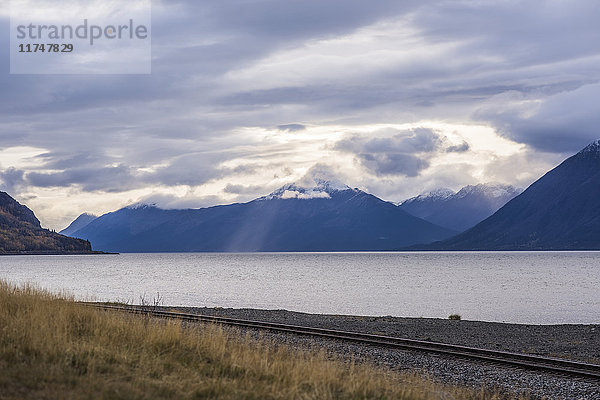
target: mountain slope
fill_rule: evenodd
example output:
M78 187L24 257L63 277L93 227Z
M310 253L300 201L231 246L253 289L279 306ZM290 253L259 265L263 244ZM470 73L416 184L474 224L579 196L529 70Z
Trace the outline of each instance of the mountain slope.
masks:
M108 251L131 252L174 251L222 251L226 252L287 251L388 250L411 244L444 239L455 233L408 214L392 204L359 190L320 181L315 188L306 188L293 185L287 185L267 196L246 203L185 210L164 210L151 206L129 207L102 216L72 234L92 241L97 249Z
M74 220L73 220L69 226L59 232L61 234L67 236L71 236L71 234L80 229L81 229L87 225L92 221L97 218L97 216L89 213L84 213L80 215Z
M471 229L446 241L427 246L428 249L463 250L600 250L600 141L596 141L549 172L491 216Z
M91 251L91 247L89 242L64 236L47 230L42 228L39 221L30 209L14 200L11 196L4 192L0 192L0 254L43 253L83 253Z
M409 199L399 204L400 208L411 214L443 227L461 232L467 230L491 215L510 200L523 191L507 185L493 184L480 184L475 186L470 185L462 188L459 192L455 193L447 189L442 189Z

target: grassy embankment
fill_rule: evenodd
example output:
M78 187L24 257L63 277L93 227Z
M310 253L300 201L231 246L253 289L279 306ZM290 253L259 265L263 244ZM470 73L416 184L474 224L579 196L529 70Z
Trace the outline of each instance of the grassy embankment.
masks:
M335 360L323 353L300 351L228 332L217 326L205 325L182 327L180 323L159 321L146 317L104 312L79 305L67 297L52 294L27 286L19 287L0 281L0 399L205 399L418 399L471 399L500 398L483 392L439 385L411 375L403 375L364 364L353 364Z

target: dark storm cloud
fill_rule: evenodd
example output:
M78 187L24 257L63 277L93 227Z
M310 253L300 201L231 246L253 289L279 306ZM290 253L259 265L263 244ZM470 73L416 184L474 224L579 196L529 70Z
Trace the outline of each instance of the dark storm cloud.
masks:
M31 172L26 175L26 179L29 184L39 187L68 187L72 185L80 185L86 191L96 191L101 190L109 192L117 192L140 187L128 166L121 165L102 168L71 168L59 173L47 173Z
M408 131L383 130L375 133L375 135L389 134L399 132L390 137L377 137L372 139L356 136L339 141L333 149L354 154L364 167L379 175L402 175L410 177L418 176L419 172L429 166L428 157L444 143L435 132L429 129L420 128Z
M419 172L429 166L429 162L414 155L403 153L359 153L358 156L364 166L376 173L378 175L403 175L409 177L413 177L418 176Z
M222 176L227 170L216 168L214 161L219 158L211 155L206 156L193 154L180 157L163 167L158 168L152 171L141 171L125 165L98 167L64 166L67 168L62 172L51 173L31 172L27 173L24 178L28 184L39 187L68 187L72 185L80 185L84 191L97 191L102 190L110 192L117 192L130 190L154 184L170 186L179 185L186 185L193 186L200 185L214 178Z
M217 153L207 154L189 154L177 157L165 165L148 170L121 164L107 166L103 163L110 159L87 154L79 154L71 157L60 152L42 154L34 158L44 161L42 169L63 169L59 172L50 172L26 171L13 168L9 168L0 172L0 180L5 188L12 189L27 186L44 187L68 187L76 185L86 191L121 192L153 185L162 185L166 186L183 185L195 186L236 171L218 167L223 156Z
M520 109L514 109L502 110L501 106L484 108L474 115L482 120L491 121L505 135L516 141L528 143L540 149L550 152L566 152L571 153L579 150L589 143L600 138L600 115L597 104L600 97L600 84L586 85L576 90L556 94L545 99L529 113L522 113ZM511 99L507 98L506 102L510 103Z

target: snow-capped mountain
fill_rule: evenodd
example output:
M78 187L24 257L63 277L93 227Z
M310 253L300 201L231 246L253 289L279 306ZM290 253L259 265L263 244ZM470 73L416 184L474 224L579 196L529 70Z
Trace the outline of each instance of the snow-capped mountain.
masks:
M411 198L402 202L398 206L406 212L438 225L461 232L472 227L491 215L510 200L523 191L510 185L492 184L479 184L464 187L457 192L446 189L440 189Z
M444 242L434 244L427 248L446 250L600 250L600 141L595 141L536 181L522 193L510 201L491 216L471 229Z
M356 189L352 189L347 185L337 182L328 180L316 179L314 181L315 185L309 187L294 183L285 185L268 195L257 199L258 200L289 199L304 199L327 198L331 198L331 194L337 192L349 190L359 191Z
M313 187L297 184L286 185L268 195L249 202L198 209L174 210L165 210L155 207L127 207L99 217L71 235L91 240L95 249L120 252L162 252L211 251L240 252L245 251L337 251L390 250L413 244L442 240L456 233L409 214L392 204L360 190L328 181L317 181Z
M439 188L419 195L415 197L405 200L396 204L399 206L405 203L415 203L424 201L439 200L443 200L455 195L457 193L447 188Z

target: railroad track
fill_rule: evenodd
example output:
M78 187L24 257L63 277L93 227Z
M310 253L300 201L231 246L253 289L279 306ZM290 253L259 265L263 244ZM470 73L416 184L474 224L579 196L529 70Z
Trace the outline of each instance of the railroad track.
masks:
M387 336L284 324L186 313L164 311L140 307L108 305L93 303L85 303L83 304L103 309L138 314L143 314L163 318L197 322L209 322L238 327L259 329L355 342L370 345L381 346L403 350L419 351L472 360L482 361L499 365L589 379L600 381L600 365L586 363L561 359L544 357L525 354L490 350L471 347Z

